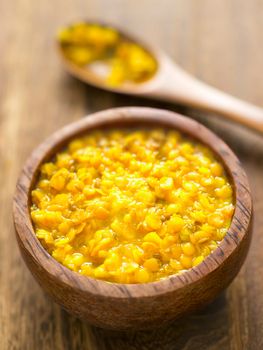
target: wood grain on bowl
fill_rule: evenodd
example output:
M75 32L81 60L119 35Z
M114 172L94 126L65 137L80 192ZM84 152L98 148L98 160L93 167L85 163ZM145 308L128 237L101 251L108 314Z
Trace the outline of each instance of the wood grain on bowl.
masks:
M36 149L26 163L17 184L17 188L14 200L14 218L18 243L23 257L33 275L46 292L56 301L71 313L97 326L112 329L142 329L155 327L193 311L212 301L235 277L244 261L248 250L251 236L252 204L250 191L246 175L239 161L226 144L214 134L197 122L178 114L158 109L129 107L113 109L97 113L65 127L54 134ZM35 236L30 217L30 194L37 177L40 164L50 158L72 138L88 132L95 128L103 129L111 127L132 126L160 126L177 129L186 134L209 146L222 161L232 182L235 194L236 206L232 222L227 234L216 250L211 254L199 265L179 275L175 275L161 281L145 284L115 284L89 278L73 272L60 264L49 255Z

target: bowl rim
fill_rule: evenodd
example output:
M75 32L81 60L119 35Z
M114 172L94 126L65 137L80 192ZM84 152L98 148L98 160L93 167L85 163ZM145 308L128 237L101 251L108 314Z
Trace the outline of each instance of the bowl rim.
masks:
M168 293L194 283L210 274L221 266L238 247L248 234L252 218L252 200L247 176L238 159L226 143L210 130L196 121L177 113L161 109L142 107L123 107L105 110L91 114L84 118L65 126L54 133L37 147L28 158L17 181L13 204L13 216L17 239L20 249L25 249L37 265L42 267L53 279L58 279L63 285L101 297L122 298L145 298ZM113 127L118 125L148 124L152 127L170 127L188 135L212 149L222 162L232 180L235 196L235 209L231 223L226 235L217 248L198 265L177 275L171 275L160 281L138 284L128 284L112 283L82 275L67 268L52 257L44 248L36 237L30 216L30 209L29 205L31 188L37 178L39 166L53 155L73 138L85 133L89 130Z

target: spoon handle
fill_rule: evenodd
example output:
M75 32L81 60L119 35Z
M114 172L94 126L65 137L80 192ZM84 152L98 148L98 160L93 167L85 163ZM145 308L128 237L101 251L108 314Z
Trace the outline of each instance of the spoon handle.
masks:
M216 89L196 79L192 76L173 63L168 63L165 70L161 76L159 82L152 91L147 95L163 100L180 103L211 112L217 113L229 119L251 128L263 134L263 109L238 99Z

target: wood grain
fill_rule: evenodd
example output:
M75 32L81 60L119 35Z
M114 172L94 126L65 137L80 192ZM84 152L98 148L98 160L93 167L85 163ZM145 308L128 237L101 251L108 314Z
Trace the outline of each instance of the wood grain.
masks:
M138 2L126 0L111 0L111 6L107 0L74 0L58 0L54 2L26 0L3 0L0 5L0 20L1 26L0 45L1 49L0 72L0 222L1 226L0 237L0 336L2 349L95 349L128 349L193 350L206 349L257 350L263 348L263 296L262 292L263 258L262 248L263 242L263 141L260 137L233 124L221 120L212 115L205 116L186 109L179 109L201 121L215 131L235 150L245 167L250 178L255 210L254 236L248 258L239 275L225 293L205 310L158 332L147 332L117 336L91 328L84 323L68 315L46 297L39 288L22 262L16 245L11 216L12 195L20 168L32 149L49 134L68 122L76 120L85 114L113 106L134 105L147 105L178 109L170 104L153 103L148 101L113 95L90 88L65 75L53 48L53 34L57 27L84 15L95 18L104 18L108 21L118 24L154 43L158 44L189 72L220 89L263 107L263 84L262 73L263 47L259 44L262 39L263 7L262 0L188 0L162 0L162 7L159 0L142 0Z
M40 285L51 297L72 314L96 326L114 330L138 330L155 328L197 310L213 301L230 283L239 271L247 254L251 238L252 208L252 200L247 177L239 161L226 144L212 132L197 122L174 112L158 109L138 107L124 107L105 110L88 116L76 122L69 124L52 135L34 150L22 170L17 183L13 206L14 220L18 243L22 255L28 267ZM153 283L132 285L118 284L109 284L99 280L95 280L71 271L60 264L48 254L35 235L30 216L31 198L31 191L35 186L41 164L49 160L72 139L89 132L94 129L103 130L107 128L132 127L140 128L144 126L149 127L161 127L178 130L211 148L224 165L229 175L234 189L236 206L230 227L224 239L216 250L199 265L181 275L174 275L164 280Z

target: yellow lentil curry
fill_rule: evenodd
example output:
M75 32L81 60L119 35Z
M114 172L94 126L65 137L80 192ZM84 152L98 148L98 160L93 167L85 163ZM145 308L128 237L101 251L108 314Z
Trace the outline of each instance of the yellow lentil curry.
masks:
M36 236L55 259L70 269L83 275L118 283L144 283L159 280L196 266L217 247L229 228L234 209L232 188L222 166L211 151L203 145L187 139L175 131L159 129L147 129L135 130L121 129L101 132L93 131L84 137L75 139L69 143L66 149L58 153L52 161L42 165L39 179L32 193L31 215L35 228Z
M59 42L63 53L66 58L75 64L82 67L89 65L95 62L102 62L109 68L104 81L110 85L119 85L126 82L139 83L143 82L151 78L155 73L157 69L157 63L150 53L146 51L143 47L122 37L115 29L108 27L85 23L78 23L60 30L58 37Z

